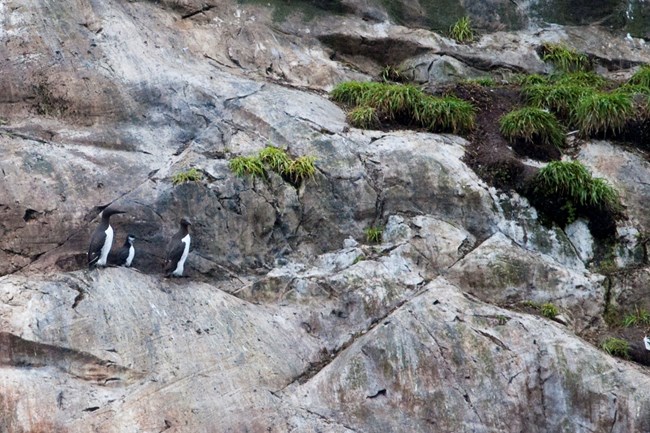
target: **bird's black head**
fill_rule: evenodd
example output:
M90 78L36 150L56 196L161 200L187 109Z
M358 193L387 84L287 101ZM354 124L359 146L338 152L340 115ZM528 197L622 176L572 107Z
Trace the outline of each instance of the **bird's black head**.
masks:
M193 225L192 224L188 218L184 217L180 220L180 225L183 227L187 227L191 225Z
M100 215L103 217L110 217L111 215L118 214L126 213L127 212L111 208L105 208Z
M130 234L127 235L127 240L129 244L132 244L136 238L134 235Z

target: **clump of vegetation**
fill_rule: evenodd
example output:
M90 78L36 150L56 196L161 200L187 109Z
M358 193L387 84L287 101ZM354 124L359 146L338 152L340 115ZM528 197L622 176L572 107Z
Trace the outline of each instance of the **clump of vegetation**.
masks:
M311 156L302 156L290 162L285 172L279 174L288 176L292 181L293 183L297 184L305 180L313 178L315 174L315 157Z
M469 17L466 16L459 19L450 27L449 32L449 36L459 43L464 43L473 41L474 37L475 37Z
M591 233L598 238L608 238L614 235L616 228L616 219L620 217L622 209L619 196L616 190L602 178L593 178L588 170L579 161L552 161L536 173L531 179L526 181L522 191L536 208L540 210L542 221L553 222L563 227L581 217L588 219Z
M372 243L380 243L382 239L383 229L382 227L378 226L370 226L364 230L366 237L367 242Z
M579 84L573 83L561 83L559 84L535 84L522 87L522 93L527 102L532 106L547 109L555 113L562 118L566 120L570 120L575 107L584 96L595 93L593 88Z
M604 275L610 275L616 273L619 269L614 256L609 254L608 256L600 260L596 265L595 269L600 273ZM619 314L614 305L609 305L609 309L617 315Z
M542 46L542 61L552 63L557 70L565 72L587 71L590 67L589 60L586 55L577 52L562 44L546 43Z
M615 133L620 132L627 122L633 118L635 114L634 104L632 98L629 94L618 92L605 93L601 92L593 92L595 93L585 95L580 98L573 113L575 124L579 127L580 131L583 136L605 135L608 133Z
M230 160L229 165L230 169L238 176L241 177L250 176L254 178L258 177L263 178L267 175L262 160L257 156L240 156Z
M469 102L452 96L448 96L443 98L428 97L421 100L419 104L415 107L414 118L423 126L433 132L441 132L448 131L453 133L457 133L473 129L475 124L475 109Z
M534 179L536 193L546 195L559 196L564 198L575 205L583 207L587 206L602 209L617 211L621 208L620 199L617 191L602 178L593 178L585 166L578 161L554 161L549 163L538 172Z
M483 87L493 87L497 86L495 80L491 77L481 77L477 78L469 79L464 80L464 82L471 85L475 85Z
M521 302L522 306L529 308L536 309L538 309L538 304L530 300L526 300Z
M627 94L633 96L637 95L641 95L650 96L650 87L644 86L645 85L625 83L612 91L614 93L622 93Z
M348 119L351 125L358 128L367 129L371 129L378 126L380 124L379 117L375 108L367 106L358 106L348 113Z
M390 65L386 65L380 72L380 77L382 81L389 82L403 82L407 80L403 73L400 69Z
M175 174L172 178L173 185L176 185L188 182L197 182L201 180L203 176L199 170L195 168L190 168L189 170Z
M360 105L364 105L364 101L369 99L369 95L372 93L373 89L383 85L382 83L353 81L338 83L330 93L333 100L344 104L353 106Z
M593 72L580 71L565 73L553 77L553 82L560 85L565 84L569 84L594 88L595 89L600 89L607 85L608 81L603 77Z
M526 107L518 110L513 111L503 116L500 120L500 130L503 136L512 143L519 140L532 144L538 143L549 144L553 145L559 148L564 145L565 133L557 120L553 114L542 109L530 107Z
M625 315L622 321L622 325L625 327L642 326L646 326L650 325L650 313L646 309L640 308L636 306L633 312Z
M394 84L385 84L380 86L371 86L370 90L366 96L365 105L375 107L382 115L392 120L394 120L409 116L412 109L420 101L427 97L418 87L408 84L404 85Z
M545 303L540 306L540 311L542 315L543 316L547 318L552 319L556 317L559 313L558 309L554 304L550 303Z
M259 159L265 164L272 170L280 174L286 173L292 161L291 160L284 150L274 146L267 146L259 152Z
M559 314L559 310L554 304L550 303L539 304L534 302L530 300L526 300L521 302L521 306L538 311L542 316L551 319L555 318Z
M442 97L436 97L426 94L415 86L409 85L369 82L346 82L338 85L331 92L332 99L345 104L361 108L353 110L349 117L353 124L363 126L375 120L393 122L408 126L415 125L426 128L432 132L447 132L458 133L468 131L474 127L475 119L475 109L471 103L452 96ZM367 108L372 108L374 112Z
M604 351L611 355L627 359L629 358L629 343L625 340L618 338L613 337L609 337L603 342L601 346Z
M240 156L232 159L229 163L230 169L238 176L243 177L247 176L263 178L267 178L267 170L274 172L296 185L306 180L314 177L316 169L315 166L315 157L311 156L303 156L293 159L283 150L277 147L269 145L264 148L256 156Z
M634 86L641 86L646 88L650 88L650 65L644 65L628 80L627 84Z

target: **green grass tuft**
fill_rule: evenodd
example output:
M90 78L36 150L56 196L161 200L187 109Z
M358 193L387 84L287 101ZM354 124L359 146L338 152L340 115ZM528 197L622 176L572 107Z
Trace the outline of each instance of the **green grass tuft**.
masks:
M467 79L462 82L472 85L475 85L483 87L495 87L496 85L496 81L491 77L478 77L480 78Z
M540 108L545 108L555 113L563 119L567 121L571 121L573 111L582 97L595 93L593 88L581 85L565 83L566 84L536 84L528 86L522 87L522 94L527 102L531 105Z
M237 176L242 177L249 176L254 177L266 178L266 172L262 160L257 156L238 156L229 161L229 167Z
M409 115L412 107L416 105L418 101L425 97L425 94L418 88L412 85L386 84L379 86L373 86L360 105L365 105L373 107L377 110L380 115L393 120Z
M537 143L550 144L560 148L564 146L565 135L559 123L553 114L540 108L528 107L513 111L500 118L500 130L503 136L512 143L518 140L523 140L529 143L533 144Z
M596 89L600 89L606 86L608 82L605 78L593 72L581 71L571 72L562 74L552 77L553 81L556 85L572 85L588 87Z
M381 70L379 75L382 81L387 82L403 82L407 80L403 73L400 69L390 65L387 65Z
M375 128L380 125L379 117L377 111L374 107L362 106L356 107L348 113L348 119L351 125L358 128L367 129L371 129Z
M364 230L366 237L367 242L372 243L380 243L382 239L383 229L382 227L376 226L370 226Z
M617 133L624 127L626 123L634 117L635 111L633 100L630 94L618 92L606 93L596 92L581 97L576 106L573 112L574 122L580 130L581 135L587 137L601 134L605 136L609 133Z
M635 84L625 83L612 91L612 93L624 93L632 96L639 95L650 96L650 87L640 84Z
M622 325L625 327L642 326L646 326L650 325L650 312L644 309L637 306L633 312L625 315L622 321Z
M570 203L574 205L586 206L616 212L621 209L620 199L618 194L614 188L608 184L606 180L599 178L593 178L584 165L577 161L554 161L549 163L538 172L533 180L536 193L545 196L563 197Z
M381 86L382 83L352 81L339 83L330 93L331 96L334 101L350 105L362 105L364 99L368 99L368 94L376 87Z
M291 160L284 150L281 149L274 146L269 145L263 149L259 153L259 159L269 167L273 171L280 174L286 173L291 163Z
M590 65L587 56L581 53L575 51L562 44L546 43L542 46L542 61L552 63L557 70L564 72L568 72L585 71L589 69Z
M194 168L190 168L189 170L175 174L172 178L173 185L176 185L188 182L197 182L202 179L203 175L198 169Z
M459 133L471 130L475 124L475 109L471 103L455 97L435 97L426 94L416 86L410 85L368 82L366 83L352 82L339 84L331 93L332 97L335 101L361 107L352 111L349 115L349 119L353 126L368 127L376 121L386 120L408 126L418 126L426 128L432 132L446 132Z
M650 89L650 65L644 65L628 80L627 84L632 85L636 85L645 87Z
M442 97L431 97L423 98L414 109L414 118L423 126L432 132L448 132L457 133L466 132L474 128L475 124L475 110L471 103L452 96Z
M449 36L459 43L464 43L473 41L475 36L471 24L469 17L465 16L456 21L449 29Z
M618 338L610 337L603 342L601 346L604 351L611 355L627 359L629 358L629 343L625 340Z
M554 304L550 303L545 303L540 306L540 311L542 315L543 316L547 318L552 319L556 317L559 313L558 309Z
M311 156L302 156L290 162L286 172L286 173L292 180L294 182L298 183L303 181L314 177L316 169L315 168L315 157Z
M302 156L295 159L290 158L285 151L277 147L269 145L264 148L255 156L240 156L232 159L229 163L230 169L238 176L242 177L247 176L267 178L267 169L276 173L282 176L288 181L297 184L305 180L313 178L316 172L315 163L315 157L311 156Z

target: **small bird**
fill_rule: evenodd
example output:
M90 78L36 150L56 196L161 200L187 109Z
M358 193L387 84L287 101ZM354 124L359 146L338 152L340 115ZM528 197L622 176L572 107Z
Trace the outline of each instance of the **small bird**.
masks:
M102 217L100 224L92 235L88 253L88 265L90 269L93 265L100 266L106 266L108 255L111 249L113 240L113 231L109 220L111 215L125 213L124 211L106 208L100 213L101 219Z
M135 252L133 243L136 237L131 234L128 234L125 242L118 252L116 257L117 265L121 266L130 267L134 258Z
M174 276L177 277L181 277L184 270L184 265L189 253L190 245L190 240L189 227L192 223L186 218L182 218L180 221L180 229L172 238L167 247L165 265L164 269L166 277Z

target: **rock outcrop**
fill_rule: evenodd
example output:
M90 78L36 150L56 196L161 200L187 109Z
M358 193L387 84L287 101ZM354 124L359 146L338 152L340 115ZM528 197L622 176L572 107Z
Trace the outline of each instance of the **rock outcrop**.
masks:
M230 1L92 1L0 0L0 52L5 60L0 82L0 395L0 432L250 431L265 432L489 432L650 431L647 370L636 363L612 357L596 347L612 312L648 307L646 233L650 230L643 202L647 173L644 155L603 142L582 142L575 156L622 191L628 219L619 223L609 270L592 262L603 250L581 219L565 230L540 224L536 210L516 193L490 188L463 161L469 142L457 136L404 130L364 131L349 127L344 110L328 99L327 92L341 80L371 80L385 65L399 66L412 79L429 89L462 76L507 78L518 72L548 72L537 51L543 41L565 42L588 54L604 75L626 77L638 65L650 62L650 53L638 39L623 39L596 27L527 27L537 19L530 4L495 0L466 5L449 2L447 21L454 10L484 17L483 29L519 29L488 34L465 46L430 31L432 2L397 1L392 9L373 1L296 2L292 15L280 8ZM112 219L118 245L129 232L137 236L134 268L85 269L86 248L100 207L108 204L128 212ZM271 143L294 157L314 156L315 176L298 184L271 172L266 178L237 177L228 166L233 157L254 154ZM193 241L185 279L162 279L163 248L183 215L192 218ZM632 359L648 365L640 334L633 334ZM196 181L174 183L174 176L193 168L202 176ZM383 226L382 242L368 243L365 229ZM560 311L545 318L539 313L542 304L553 304Z

